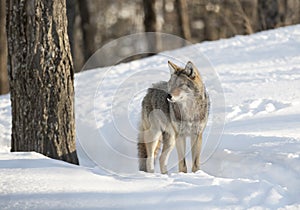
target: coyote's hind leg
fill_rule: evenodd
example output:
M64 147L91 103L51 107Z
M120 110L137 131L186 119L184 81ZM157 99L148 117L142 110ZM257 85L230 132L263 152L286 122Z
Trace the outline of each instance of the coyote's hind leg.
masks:
M162 152L160 158L160 165L161 173L164 174L168 173L167 166L168 161L170 154L173 149L175 145L175 135L171 133L172 134L167 133L163 133L163 147Z

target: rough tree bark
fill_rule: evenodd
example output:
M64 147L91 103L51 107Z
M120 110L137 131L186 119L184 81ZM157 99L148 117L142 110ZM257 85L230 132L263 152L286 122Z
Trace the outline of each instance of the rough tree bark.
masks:
M9 88L7 72L7 49L6 34L5 25L6 27L5 20L6 22L5 0L1 0L0 3L0 95L3 94L5 94L9 92Z
M52 158L64 160L76 164L78 163L75 147L74 101L73 72L73 66L67 33L66 0L50 0L46 1L40 0L7 0L7 21L9 76L10 80L12 113L12 151L36 151Z

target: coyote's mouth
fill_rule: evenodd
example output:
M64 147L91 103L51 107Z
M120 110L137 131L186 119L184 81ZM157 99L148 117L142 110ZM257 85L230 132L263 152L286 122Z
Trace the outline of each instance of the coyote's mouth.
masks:
M176 102L171 99L167 98L167 101L171 103L175 103Z
M171 103L172 103L176 102L172 99L172 96L173 95L169 94L167 96L167 101Z

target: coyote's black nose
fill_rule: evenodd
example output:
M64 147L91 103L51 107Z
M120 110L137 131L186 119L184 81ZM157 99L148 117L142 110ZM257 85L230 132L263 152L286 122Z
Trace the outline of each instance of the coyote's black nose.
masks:
M169 93L167 96L167 99L171 99L172 97L171 93L170 95Z

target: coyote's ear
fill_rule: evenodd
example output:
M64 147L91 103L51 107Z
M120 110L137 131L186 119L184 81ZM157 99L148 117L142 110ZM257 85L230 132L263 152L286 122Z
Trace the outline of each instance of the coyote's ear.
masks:
M180 67L179 67L170 61L168 61L169 71L170 69L170 74L172 74L177 71L180 70Z
M196 75L196 68L192 62L190 61L188 61L185 67L186 74L191 78L194 79Z

